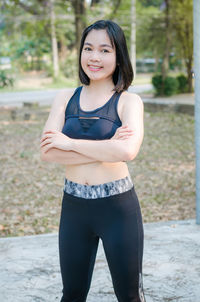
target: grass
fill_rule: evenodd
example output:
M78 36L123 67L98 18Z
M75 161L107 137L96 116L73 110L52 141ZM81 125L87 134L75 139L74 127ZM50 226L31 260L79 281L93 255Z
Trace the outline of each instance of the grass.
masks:
M33 108L31 112L31 119L23 122L23 116L27 109L22 107L17 109L17 118L13 121L11 117L10 109L1 109L0 114L0 136L1 148L0 159L2 184L0 188L0 205L1 209L0 216L0 227L1 237L10 236L19 236L54 232L58 231L62 191L64 180L64 167L53 163L41 162L39 152L39 141L43 127L49 112L50 107ZM162 112L150 113L146 111L144 115L145 127L145 136L139 154L132 162L127 162L141 206L144 222L160 221L195 218L195 175L194 126L194 117L188 115Z

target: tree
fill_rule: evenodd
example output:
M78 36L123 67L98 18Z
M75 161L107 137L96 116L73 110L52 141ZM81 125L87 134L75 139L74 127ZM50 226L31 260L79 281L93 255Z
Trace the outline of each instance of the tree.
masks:
M169 69L169 56L171 44L171 32L170 13L170 0L164 0L165 7L164 12L164 25L165 31L164 48L162 64L162 72L163 84ZM164 86L163 89L164 91Z
M131 0L131 53L130 51L131 57L131 61L133 68L135 76L136 74L136 2L135 0Z
M143 7L139 1L136 5L137 13L137 29L136 33L137 47L137 56L142 58L147 57L153 57L156 61L156 66L155 68L157 71L159 59L163 57L163 54L165 50L165 40L166 32L163 12L158 8L153 6L147 7Z
M193 53L193 1L191 0L173 0L172 3L171 17L173 29L175 30L176 36L178 43L177 51L184 60L187 72L188 82L188 92L192 92L192 75Z
M51 29L51 35L52 47L53 63L54 79L58 78L59 72L58 52L58 47L56 34L55 25L55 15L54 4L54 0L50 0L49 7L50 7L50 11Z
M78 65L74 63L75 53L77 54L82 33L84 28L98 19L107 19L114 20L122 26L125 32L129 46L130 46L130 0L93 0L89 1L85 0L74 0L70 1L54 0L31 0L27 1L21 0L3 0L6 7L3 13L6 15L6 26L0 25L0 29L3 34L0 38L5 49L7 40L11 52L18 59L14 62L21 61L20 67L24 68L25 64L29 68L35 68L36 57L38 68L46 65L39 64L43 57L43 50L49 55L52 50L52 59L56 77L58 73L58 60L62 72L67 76L75 75L75 69ZM8 27L11 32L10 36L7 35ZM66 63L69 64L66 69ZM31 64L30 57L32 58Z
M19 0L14 0L14 3L22 8L27 12L37 17L46 16L48 24L48 20L50 19L50 24L51 32L50 30L52 48L52 52L53 68L54 78L57 78L59 73L58 52L58 48L56 35L55 24L55 15L54 4L54 0L35 0L30 4L26 4L23 2Z

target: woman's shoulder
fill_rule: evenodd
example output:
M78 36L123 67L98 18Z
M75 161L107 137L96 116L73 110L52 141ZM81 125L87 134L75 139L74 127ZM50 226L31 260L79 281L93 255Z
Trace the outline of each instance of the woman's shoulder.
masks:
M123 91L121 95L121 99L125 102L140 102L141 104L142 100L141 97L137 94L136 93L132 93L127 91Z
M69 101L73 95L77 88L66 88L62 89L57 93L55 98L55 102L63 105L66 107Z
M125 108L129 108L135 106L139 106L143 107L143 102L141 98L138 94L127 92L129 91L123 91L120 98L119 103L119 107L121 107L121 108L120 112L121 111Z

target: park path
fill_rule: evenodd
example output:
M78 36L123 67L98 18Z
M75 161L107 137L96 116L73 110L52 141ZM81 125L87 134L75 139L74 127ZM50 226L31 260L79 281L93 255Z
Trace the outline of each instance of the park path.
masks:
M190 106L189 110L193 115L194 108L190 108L194 106L194 93L189 94L189 93L175 95L168 97L154 97L152 93L148 93L153 89L151 84L146 84L142 85L138 85L130 86L128 90L130 92L139 94L142 98L144 104L149 105L154 105L153 110L157 109L161 105L167 106L171 106L174 111L178 111L176 106L186 106L186 109L183 110L187 112L188 110L187 106ZM38 103L40 106L51 105L52 102L56 95L61 89L48 89L44 90L36 91L12 92L0 92L0 107L22 107L24 102L29 103Z
M171 221L155 223L148 223L144 224L144 232L145 236L144 247L143 278L146 302L200 302L200 288L199 284L200 278L200 225L197 225L194 220L186 220L184 221ZM58 235L56 233L42 235L6 238L0 238L0 302L53 302L60 301L62 286L59 266L58 249ZM90 290L88 295L87 302L117 302L113 289L110 275L107 263L102 246L102 242L100 241Z
M56 95L61 89L48 89L44 90L34 91L12 92L0 92L0 106L22 106L24 101L25 102L37 102L41 105L50 105ZM153 85L149 84L144 84L146 85L136 85L131 87L130 90L132 92L139 93L151 90Z

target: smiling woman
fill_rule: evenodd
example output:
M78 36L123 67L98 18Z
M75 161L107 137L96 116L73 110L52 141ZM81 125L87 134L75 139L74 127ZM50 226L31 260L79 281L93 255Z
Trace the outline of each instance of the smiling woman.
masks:
M108 76L112 75L115 70L116 66L116 55L115 48L111 45L110 40L106 32L102 30L98 31L92 30L88 34L85 40L81 56L81 65L83 70L87 75L91 82L94 79L100 79L106 75ZM91 41L95 41L92 44ZM98 38L96 37L98 34Z
M126 161L133 160L138 154L143 138L143 103L139 96L126 91L133 81L133 72L123 31L115 22L108 20L100 20L89 26L83 32L80 45L79 62L79 76L83 85L71 91L63 91L55 98L41 138L41 159L66 165L59 233L59 249L60 263L63 285L63 294L61 302L85 302L90 286L99 240L102 240L106 256L112 277L114 291L119 302L145 302L142 277L143 239L144 238L141 212L139 203Z

